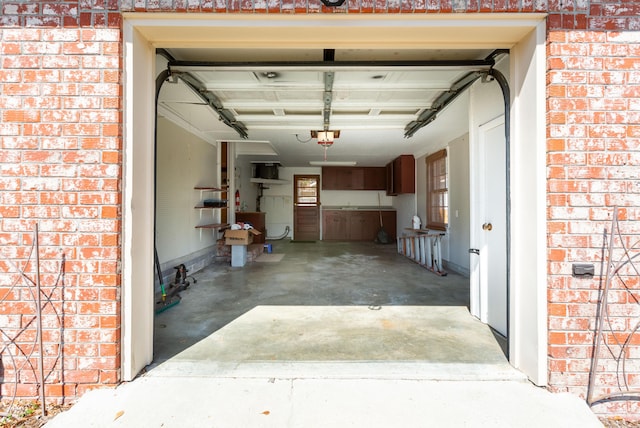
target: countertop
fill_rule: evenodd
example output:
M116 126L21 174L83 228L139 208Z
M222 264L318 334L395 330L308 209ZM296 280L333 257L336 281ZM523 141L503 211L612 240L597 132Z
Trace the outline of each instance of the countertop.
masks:
M396 211L392 206L380 206L382 207L374 206L322 206L322 210L325 211L331 210L352 211Z

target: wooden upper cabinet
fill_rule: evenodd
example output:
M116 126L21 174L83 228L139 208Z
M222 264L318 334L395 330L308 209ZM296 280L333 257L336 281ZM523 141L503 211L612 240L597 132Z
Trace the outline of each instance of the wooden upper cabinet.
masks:
M386 190L386 176L384 167L322 167L322 190Z
M322 190L340 190L350 188L352 187L351 182L351 171L349 168L331 167L323 167L321 181L322 179Z
M394 164L395 163L391 162L386 165L385 171L386 177L386 194L389 196L394 196L398 194L396 192L395 194L394 181Z
M363 169L364 178L363 181L363 190L386 190L386 171L385 167L370 167Z
M387 182L386 190L388 195L394 195L410 193L415 193L415 159L413 155L401 155L395 159L386 166Z

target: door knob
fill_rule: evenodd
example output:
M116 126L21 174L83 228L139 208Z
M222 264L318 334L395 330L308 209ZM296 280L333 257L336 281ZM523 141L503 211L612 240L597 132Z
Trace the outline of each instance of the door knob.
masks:
M487 231L491 231L492 229L492 224L490 223L486 223L482 225L482 229Z

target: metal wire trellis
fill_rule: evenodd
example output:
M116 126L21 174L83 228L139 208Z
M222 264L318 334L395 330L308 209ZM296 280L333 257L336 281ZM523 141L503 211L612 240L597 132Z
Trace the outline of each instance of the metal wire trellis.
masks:
M592 360L587 397L587 404L592 405L612 401L629 400L640 401L640 386L637 382L640 378L640 302L638 301L640 272L640 241L632 242L631 237L622 233L618 219L618 207L614 208L608 245L605 250L606 275L602 290L596 322L595 348ZM614 372L615 382L608 381L607 374ZM607 234L605 229L605 246ZM622 303L624 308L618 309Z
M63 252L60 262L56 264L55 279L53 285L42 288L40 282L41 273L38 224L34 226L32 243L25 261L19 261L3 255L2 259L7 271L2 277L0 300L0 357L2 361L1 381L4 390L11 390L11 397L1 397L10 401L6 409L0 416L11 416L18 394L19 384L28 383L31 376L35 380L41 403L42 416L46 416L46 405L45 386L49 377L58 369L63 373L61 368L63 361L62 341L64 316L62 311L65 257ZM59 338L58 346L44 348L43 331L43 315L46 311L47 331L57 330L59 334L50 336ZM11 389L6 388L6 384L13 384ZM7 371L12 374L7 380ZM55 295L61 296L56 302ZM45 356L48 361L45 368Z

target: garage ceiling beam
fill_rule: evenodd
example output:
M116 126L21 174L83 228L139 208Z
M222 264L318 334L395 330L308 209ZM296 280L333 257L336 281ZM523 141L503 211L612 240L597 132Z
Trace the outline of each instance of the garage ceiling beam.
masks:
M217 112L222 121L237 132L243 138L248 138L247 129L243 123L236 120L232 111L225 108L219 99L204 86L192 73L199 71L232 71L236 70L271 71L275 69L290 70L307 70L312 69L324 72L323 113L323 124L325 129L329 129L333 97L333 87L335 72L349 70L396 69L467 69L471 71L453 84L450 88L439 95L430 107L421 112L419 116L405 126L405 138L410 138L420 129L435 120L438 113L454 100L479 78L488 75L499 57L508 54L508 50L500 49L494 51L483 60L445 60L413 61L335 61L335 49L325 49L323 61L300 62L229 62L183 61L169 60L168 70L182 79Z
M261 71L272 71L276 69L295 71L301 70L306 71L311 69L321 71L351 71L396 69L431 69L435 68L450 69L463 68L488 69L495 65L494 60L438 60L416 61L305 61L279 62L218 62L196 61L169 61L168 68L173 72L220 71L248 70Z
M325 130L329 130L330 126L330 121L331 111L333 98L333 94L334 72L324 72L324 87L323 102L324 106L323 111L323 125Z

